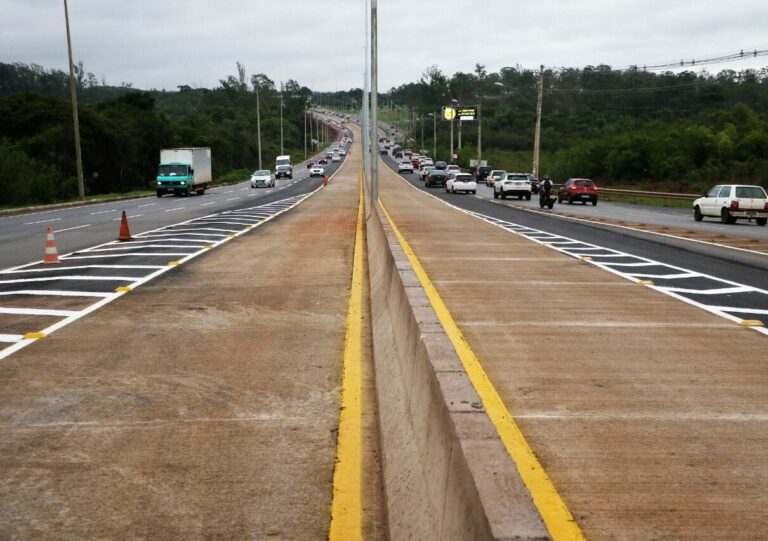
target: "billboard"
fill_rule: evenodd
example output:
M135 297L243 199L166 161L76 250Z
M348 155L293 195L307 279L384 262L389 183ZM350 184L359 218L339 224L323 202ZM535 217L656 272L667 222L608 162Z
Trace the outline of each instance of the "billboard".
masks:
M473 121L477 119L477 106L444 106L442 109L442 118L449 121L453 120L468 121Z

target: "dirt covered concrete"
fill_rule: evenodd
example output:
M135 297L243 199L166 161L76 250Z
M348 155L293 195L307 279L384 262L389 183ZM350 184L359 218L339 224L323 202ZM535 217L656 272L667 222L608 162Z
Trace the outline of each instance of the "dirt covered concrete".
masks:
M359 152L355 152L331 184L287 214L167 274L3 361L0 369L0 539L325 539L328 529L338 418L339 389L358 201ZM366 462L369 466L365 497L367 531L383 538L375 413L366 413ZM366 399L369 406L371 380L368 372Z
M415 252L517 423L588 539L759 539L768 528L768 454L768 372L765 337L752 331L463 214L411 188L381 166L381 200Z

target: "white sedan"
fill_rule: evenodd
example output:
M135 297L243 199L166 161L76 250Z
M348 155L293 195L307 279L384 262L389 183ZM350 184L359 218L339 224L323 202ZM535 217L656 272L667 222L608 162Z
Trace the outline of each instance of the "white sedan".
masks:
M399 163L398 168L398 173L402 173L406 172L409 173L413 173L414 169L412 163L409 161L403 161Z
M319 176L324 176L325 172L324 168L320 165L313 165L310 170L310 177Z
M460 191L476 194L477 185L475 180L471 174L463 173L453 175L449 175L445 188L446 192L456 193Z
M702 221L705 216L719 217L722 223L735 223L737 219L755 220L758 226L765 226L768 219L768 197L761 186L753 185L718 185L713 188L703 197L696 199L693 203L694 217L695 221Z

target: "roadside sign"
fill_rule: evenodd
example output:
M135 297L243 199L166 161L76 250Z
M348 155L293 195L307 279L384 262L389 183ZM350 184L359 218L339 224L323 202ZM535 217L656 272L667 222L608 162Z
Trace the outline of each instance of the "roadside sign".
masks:
M456 108L456 115L460 121L473 121L477 119L477 106L471 106L469 107L460 107Z
M455 119L456 117L456 108L448 106L444 106L442 109L442 115L444 119L450 121Z

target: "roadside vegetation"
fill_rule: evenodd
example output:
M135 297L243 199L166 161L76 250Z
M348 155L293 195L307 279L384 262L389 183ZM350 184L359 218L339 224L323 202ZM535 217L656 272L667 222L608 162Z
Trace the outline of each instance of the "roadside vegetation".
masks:
M269 168L280 151L280 88L264 74L248 76L244 67L238 63L236 75L226 76L215 89L193 88L182 84L177 91L140 91L125 83L118 87L104 85L78 65L79 115L86 194L90 196L150 189L155 177L161 148L207 146L212 148L213 177L216 181L234 178L243 179L258 166L256 107L256 87L259 91L262 139L262 164ZM0 207L44 204L76 199L77 185L68 74L58 70L49 70L33 65L0 63ZM290 80L282 86L285 152L304 157L304 106L312 93L295 81Z
M725 71L715 74L684 72L650 73L637 68L615 70L607 65L577 69L544 70L540 172L559 181L571 177L589 177L608 187L634 186L638 189L698 193L718 182L761 184L768 187L768 70ZM420 80L393 88L384 99L384 117L399 123L414 146L432 152L433 115L453 99L462 105L482 104L483 128L482 132L483 158L495 167L519 171L531 171L538 78L538 72L517 67L503 69L497 73L489 73L479 64L472 73L456 73L449 78L434 65L425 71ZM466 167L477 155L477 122L463 122L462 127L462 148L457 151L459 164ZM449 152L449 122L437 120L438 158L447 159ZM454 122L454 146L458 149L458 123Z

